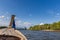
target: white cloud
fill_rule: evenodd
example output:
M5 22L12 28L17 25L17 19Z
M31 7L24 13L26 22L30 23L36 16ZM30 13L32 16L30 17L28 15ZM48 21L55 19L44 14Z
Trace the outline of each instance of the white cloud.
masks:
M2 15L4 16L0 16L0 18L4 18L6 16Z
M60 17L60 12L57 12L52 10L48 10L47 12L50 16L55 17Z
M9 26L10 21L11 17L11 13L10 15L7 11L5 14L0 14L0 26ZM21 19L17 17L15 18L16 26L17 27L27 27L27 29L30 25L31 27L31 23L27 22L22 22L24 21L20 20Z
M0 24L0 26L8 26L9 24L9 22L5 21L1 21Z
M30 25L31 27L31 23L27 22L24 22L19 19L18 20L17 17L15 21L16 27L24 27L22 28L27 27L27 29ZM9 26L10 21L11 17L3 16L2 17L0 20L0 26ZM5 19L2 19L3 18Z
M1 16L3 18L6 16Z
M55 17L60 17L60 13L56 13Z
M0 26L8 26L9 24L9 20L5 19L8 17L4 16L0 16Z
M15 20L17 21L15 23L17 27L20 27L22 24L23 23L19 20Z
M32 24L28 22L24 22L24 26L28 27L32 25Z
M39 25L44 25L44 23L40 23Z

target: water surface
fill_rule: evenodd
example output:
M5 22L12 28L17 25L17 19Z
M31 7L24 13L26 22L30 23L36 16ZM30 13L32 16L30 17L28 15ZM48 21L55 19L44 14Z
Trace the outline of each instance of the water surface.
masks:
M48 32L40 31L36 31L24 30L20 30L27 38L29 40L60 40L60 32Z

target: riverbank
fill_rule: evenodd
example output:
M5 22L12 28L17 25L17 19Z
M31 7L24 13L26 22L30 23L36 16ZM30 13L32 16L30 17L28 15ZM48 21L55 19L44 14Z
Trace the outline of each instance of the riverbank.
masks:
M53 32L60 32L60 30L42 30L42 31Z

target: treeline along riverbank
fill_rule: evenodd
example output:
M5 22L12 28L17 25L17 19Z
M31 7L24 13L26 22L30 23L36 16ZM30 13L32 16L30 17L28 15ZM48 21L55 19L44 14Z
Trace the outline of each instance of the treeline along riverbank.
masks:
M59 21L57 22L56 22L49 24L37 25L32 26L28 29L31 30L60 30L60 21Z

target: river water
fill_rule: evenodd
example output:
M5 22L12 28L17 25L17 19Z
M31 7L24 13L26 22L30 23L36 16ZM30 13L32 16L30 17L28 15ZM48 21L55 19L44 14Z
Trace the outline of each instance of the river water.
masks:
M40 31L36 31L24 30L20 30L27 38L29 40L60 40L60 32L48 32Z

